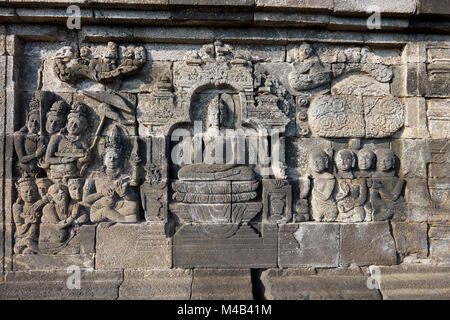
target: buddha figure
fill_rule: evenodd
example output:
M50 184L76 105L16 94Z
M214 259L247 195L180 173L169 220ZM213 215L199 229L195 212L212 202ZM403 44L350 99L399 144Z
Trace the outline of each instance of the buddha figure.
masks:
M315 221L335 221L338 212L337 211L335 200L333 197L336 181L333 175L326 171L329 169L329 158L327 153L321 150L311 152L309 159L309 166L312 171L312 180L311 203L312 216Z
M42 143L40 134L41 128L40 112L39 101L35 99L31 99L29 106L29 109L26 120L26 125L18 131L14 133L14 145L18 160L18 165L20 170L24 176L29 176L36 177L41 171L38 165L40 158L44 156L45 152L45 145Z
M118 127L114 126L108 136L106 144L106 148L103 154L103 167L100 172L94 173L88 183L89 194L85 197L84 202L91 205L90 218L93 223L108 221L128 223L133 223L137 221L139 211L138 200L136 192L131 188L130 184L132 181L131 176L122 173L123 157L122 158L123 146L118 131Z
M79 171L82 165L89 160L87 151L89 146L83 135L87 127L87 119L86 114L87 110L87 106L77 101L73 106L69 114L66 129L60 133L52 135L46 152L45 161L46 165L49 166L48 176L53 180L58 180L79 177Z
M201 136L204 146L201 150L193 150L196 152L202 151L204 156L202 163L196 163L184 166L178 171L178 176L179 180L171 184L175 191L173 197L177 202L192 203L221 203L242 202L254 199L257 195L256 190L259 184L252 169L248 166L240 164L236 164L237 150L236 145L231 145L231 150L227 150L228 154L223 151L226 144L225 139L225 133L226 129L234 129L234 123L231 117L231 113L222 97L215 99L208 105L205 119L203 123L206 130ZM235 190L231 191L231 186L230 181L235 181L234 186ZM200 138L194 135L194 139Z
M13 216L15 225L14 248L15 254L36 254L38 250L37 240L38 236L38 227L40 218L40 214L34 205L39 198L37 186L32 178L20 178L16 185L19 194L17 200L13 206Z
M338 191L336 195L337 206L339 214L338 213L337 221L346 222L360 222L364 221L366 213L364 207L364 205L367 199L367 189L365 179L353 179L352 169L356 164L356 159L352 150L340 150L337 154L336 161L336 165L338 172Z
M366 182L370 188L370 202L373 213L373 219L376 221L386 220L394 216L394 214L399 215L403 214L405 204L402 196L402 192L405 182L405 180L394 176L395 155L390 149L379 149L375 151L376 159L376 171L373 176L375 177L370 179Z

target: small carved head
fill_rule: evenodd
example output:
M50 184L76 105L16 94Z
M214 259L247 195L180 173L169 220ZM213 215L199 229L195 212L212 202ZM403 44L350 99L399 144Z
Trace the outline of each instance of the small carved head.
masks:
M123 142L121 137L120 130L118 126L113 126L111 130L109 130L105 143L105 150L103 154L104 165L108 169L116 169L120 167L121 163L121 151Z
M69 62L75 56L75 52L73 48L70 46L65 46L57 51L55 56L56 56L57 59L61 59L65 62Z
M377 171L382 172L386 172L391 170L394 168L395 160L395 156L393 152L389 149L377 149L379 150L375 150L376 158L376 163Z
M80 178L75 178L73 179L69 179L68 182L68 189L70 197L74 200L82 200L83 189L85 181L84 179Z
M65 102L63 101L57 101L52 105L51 109L47 112L46 127L45 127L48 134L52 134L56 133L62 129L65 125L66 124L67 106Z
M314 151L310 153L309 160L309 166L314 172L319 173L323 172L329 168L329 160L328 156L326 152L322 150L317 150L319 151Z
M30 204L31 204L37 201L39 197L38 189L34 180L30 178L22 178L16 183L16 187L19 192L20 197L25 203Z
M48 190L48 194L54 202L58 203L59 204L67 204L69 199L69 195L68 188L62 184L59 183L51 185Z
M36 184L38 189L39 194L41 197L42 199L47 193L49 188L53 183L50 179L46 178L40 178L36 180Z
M296 60L301 61L303 61L313 56L314 52L314 51L311 45L307 43L302 43L298 48L296 51Z
M134 58L134 54L135 48L134 46L130 46L126 47L123 51L123 57L128 59L132 59Z
M75 135L79 135L86 129L87 125L87 119L86 115L87 109L86 105L80 102L75 102L68 116L68 118L67 129L69 133Z
M373 166L375 162L375 154L373 151L366 149L363 149L359 150L357 155L358 161L358 165L359 169L364 171L366 170L370 170Z
M37 134L40 130L40 113L39 109L40 109L39 105L39 101L34 98L30 101L29 106L29 110L27 116L27 124L28 132L31 133Z
M336 156L336 165L339 171L349 171L356 166L356 158L352 150L343 149L345 150L339 150Z
M107 47L107 49L104 54L104 58L111 59L109 60L114 60L118 58L117 52L118 48L117 44L113 42L108 42Z
M112 147L110 147L105 150L104 157L104 164L106 168L112 170L116 169L120 167L121 158L120 154L120 150Z
M91 53L91 52L90 48L86 47L82 47L80 50L80 57L85 58L89 58L89 57Z

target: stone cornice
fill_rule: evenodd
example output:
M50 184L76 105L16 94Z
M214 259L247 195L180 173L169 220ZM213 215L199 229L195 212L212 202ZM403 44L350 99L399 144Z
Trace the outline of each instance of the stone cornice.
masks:
M450 14L450 1L427 1L403 0L392 4L388 1L374 1L381 11L381 30L371 30L367 29L367 19L370 14L366 12L367 8L356 1L345 1L331 0L309 1L244 0L222 1L215 0L191 1L186 0L114 1L109 0L91 1L84 0L66 1L0 0L0 23L45 23L64 24L70 15L65 9L70 5L79 5L81 9L82 25L93 24L98 25L109 24L152 26L171 26L182 27L186 26L219 27L248 27L311 28L323 30L374 32L407 32L450 33L450 23L447 18ZM353 2L357 3L352 7L348 6Z

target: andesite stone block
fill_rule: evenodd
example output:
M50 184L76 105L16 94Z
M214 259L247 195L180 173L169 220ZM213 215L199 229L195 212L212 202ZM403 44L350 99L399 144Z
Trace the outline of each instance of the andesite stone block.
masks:
M367 286L367 276L361 272L351 273L347 275L336 275L332 270L329 274L325 269L323 273L317 275L305 273L304 270L269 269L262 273L261 280L265 288L264 297L269 300L314 300L318 299L323 300L380 300L381 296L378 290L370 290Z
M402 258L409 255L415 255L420 258L427 257L428 253L428 245L427 234L428 228L426 223L419 223L397 222L392 222L392 230L396 246L397 251Z
M252 300L252 283L250 271L249 269L202 269L193 269L192 298L194 300Z
M225 225L215 224L184 224L175 234L173 238L173 263L174 267L187 268L199 267L220 268L259 268L272 267L277 265L277 225L273 223L265 223L261 224L243 225L236 230L234 234L230 231L230 235L223 237L217 237L213 234L217 232L217 228L222 230L235 230L237 226L230 224Z
M161 269L149 270L144 269L140 270L124 270L124 280L119 289L119 299L132 300L190 300L193 277L193 271L189 269Z
M448 300L450 297L450 268L441 266L418 264L403 264L398 266L392 266L388 267L384 266L377 267L380 275L380 290L384 300Z
M397 258L395 242L392 236L388 222L373 222L371 223L358 223L342 224L340 230L340 264L343 266L354 264L362 266L374 265L392 265L397 263Z
M120 224L112 225L109 223L100 223L97 228L96 249L96 268L101 269L148 268L170 268L172 265L172 255L171 240L167 237L164 223L134 224Z
M4 282L0 284L0 299L15 300L21 300L25 299L34 300L39 300L43 299L52 300L71 300L75 299L88 300L94 299L105 300L113 300L118 299L119 287L123 280L123 271L101 271L90 269L80 269L80 289L76 289L74 281L68 278L75 273L72 269L70 273L65 270L31 271L6 272Z
M305 222L304 223L280 225L279 230L279 266L283 268L316 267L337 267L339 264L339 229L340 225L336 223L327 223Z

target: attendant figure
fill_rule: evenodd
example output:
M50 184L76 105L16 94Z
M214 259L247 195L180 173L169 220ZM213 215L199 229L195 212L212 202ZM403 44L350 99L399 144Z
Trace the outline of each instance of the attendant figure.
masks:
M15 227L14 242L14 254L34 254L38 253L38 247L37 243L38 233L38 228L40 217L40 213L36 207L35 204L39 197L37 186L32 178L20 178L16 186L19 194L16 202L13 206L13 215Z
M18 131L14 133L14 145L18 160L18 165L21 172L24 177L35 177L42 173L38 165L40 158L44 156L45 152L45 146L41 139L40 131L41 131L40 109L38 100L32 99L30 103L25 126Z
M60 133L52 135L47 150L45 158L45 162L49 167L48 175L53 181L58 182L72 178L78 178L80 175L80 168L89 160L88 153L89 144L84 138L86 128L88 123L86 115L87 107L80 102L76 102L73 106L68 116L67 128Z
M402 196L402 192L405 182L405 180L394 176L395 172L394 170L395 156L391 150L387 149L379 149L375 151L376 157L376 171L374 174L374 178L368 180L368 185L370 188L370 201L373 212L373 219L376 221L381 221L389 219L395 215L400 217L404 214L405 206L404 200Z
M333 194L336 183L335 177L326 170L329 168L329 156L323 151L315 151L310 154L309 161L309 166L312 171L312 187L311 202L312 216L315 221L335 221L338 214L335 199L333 198Z
M358 167L359 171L357 172L357 176L363 178L368 178L372 176L373 172L373 168L375 161L375 154L373 151L366 149L362 149L360 150L359 150L357 155L358 163Z
M88 182L88 189L95 189L85 199L86 203L92 204L90 216L92 222L96 222L107 221L132 223L137 221L139 209L137 195L130 185L132 181L131 176L123 174L122 142L118 133L118 127L114 126L108 137L108 139L103 157L104 161L104 165L101 171L94 174Z

